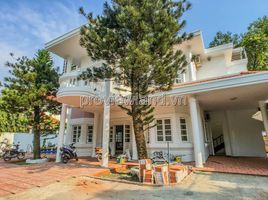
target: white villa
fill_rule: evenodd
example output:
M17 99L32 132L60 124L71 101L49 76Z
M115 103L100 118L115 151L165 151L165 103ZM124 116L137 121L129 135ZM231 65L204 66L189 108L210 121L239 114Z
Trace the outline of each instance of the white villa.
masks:
M247 70L247 57L243 48L234 48L232 44L223 45L212 48L205 48L201 31L196 31L192 39L174 47L182 50L185 54L189 63L185 73L179 74L172 89L164 93L168 98L175 97L186 97L186 104L168 105L160 105L155 108L155 118L158 125L145 133L149 157L156 151L167 152L167 142L169 142L171 155L180 156L184 162L195 161L195 166L202 167L208 157L219 154L229 156L266 157L265 147L262 134L268 133L268 114L267 110L268 98L268 72L253 72ZM63 75L59 78L60 86L57 96L57 100L62 103L61 121L59 139L59 147L65 144L76 143L77 151L79 156L95 156L95 147L103 147L103 155L102 166L108 166L108 148L113 156L129 151L133 160L137 159L136 145L130 117L120 108L116 105L94 101L89 106L80 107L83 97L101 97L105 99L120 92L114 89L117 85L110 81L94 83L86 80L78 80L77 77L87 68L100 65L100 62L93 62L87 55L86 50L79 45L80 33L78 28L51 41L46 44L46 49L59 56L65 60ZM257 113L261 113L260 121L252 117ZM56 160L59 161L59 154Z

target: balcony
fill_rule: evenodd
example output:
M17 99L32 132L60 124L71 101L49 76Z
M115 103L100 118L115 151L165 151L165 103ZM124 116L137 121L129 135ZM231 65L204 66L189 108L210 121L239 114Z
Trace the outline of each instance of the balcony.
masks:
M68 73L64 73L59 79L60 86L57 94L57 98L59 102L78 107L80 106L81 97L97 97L95 101L99 101L103 99L105 90L105 85L104 81L98 82L92 82L88 80L84 80L78 79L79 75L83 72L80 70L76 70ZM116 95L125 96L129 95L129 92L125 91L121 91L116 88L122 88L126 89L126 87L117 84L113 82L111 82L111 95Z
M73 72L66 73L60 77L59 81L60 85L58 96L64 95L66 93L73 93L81 95L89 95L94 97L97 96L102 96L104 91L104 82L91 82L87 80L79 80L78 77L81 73L81 71L71 71Z
M244 48L235 48L237 49L233 49L232 54L231 61L229 65L228 64L227 72L228 74L239 73L243 71L247 71L247 65L248 61L246 53Z

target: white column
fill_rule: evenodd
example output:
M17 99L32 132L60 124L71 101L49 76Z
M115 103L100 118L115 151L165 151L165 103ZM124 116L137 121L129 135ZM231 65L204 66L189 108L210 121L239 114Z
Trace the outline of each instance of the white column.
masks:
M268 134L268 119L267 106L266 108L267 104L267 103L263 101L262 101L260 102L259 103L259 104L262 116L263 121L266 134Z
M132 160L138 160L137 149L135 135L133 126L133 122L131 126L132 136Z
M192 61L192 54L191 50L189 50L188 55L189 69L190 82L191 81L195 81L196 79L196 69L194 63Z
M201 136L200 139L201 144L201 148L203 159L202 158L203 162L204 164L206 160L205 147L205 135L203 127L202 113L203 114L200 107L199 103L197 101L197 111L198 117L199 131Z
M65 127L66 115L67 108L66 104L62 104L61 114L60 119L60 126L58 138L57 153L56 158L56 162L60 162L61 161L60 152L60 148L63 146L64 138Z
M92 157L95 157L96 153L95 155L95 150L97 142L97 135L99 131L98 130L99 114L98 112L94 112L94 116L93 131L92 150Z
M108 167L109 155L109 138L110 120L110 101L109 103L110 97L110 89L111 83L110 85L110 80L105 80L105 84L104 99L104 103L103 122L103 128L102 147L102 162L101 166L104 167Z
M202 137L199 124L200 116L198 113L198 109L197 105L198 103L195 97L193 97L193 96L189 98L189 102L190 110L192 125L193 137L194 151L195 163L196 167L203 167L203 163L202 146Z
M67 67L66 71L67 73L71 71L71 68L73 60L71 57L68 57L67 60Z
M70 123L71 117L72 108L67 108L67 122L66 120L67 126L65 134L64 143L64 144L68 144L67 145L72 143L72 124Z

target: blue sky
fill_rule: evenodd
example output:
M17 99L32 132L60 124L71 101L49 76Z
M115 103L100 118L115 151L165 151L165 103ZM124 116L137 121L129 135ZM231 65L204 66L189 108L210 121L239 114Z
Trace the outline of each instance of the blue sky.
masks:
M43 48L45 43L66 32L78 27L85 22L84 18L78 14L78 7L83 6L86 11L90 11L96 14L101 14L103 4L105 0L0 0L0 81L8 74L4 63L8 60L12 60L8 53L12 52L17 56L25 55L30 57L33 56L37 49ZM188 32L196 30L202 30L206 47L215 34L218 30L225 31L230 31L234 33L238 33L245 32L248 24L258 18L268 14L268 0L189 0L193 4L192 9L183 16L187 21L187 25L185 29ZM58 67L62 65L62 60L55 57L55 63Z

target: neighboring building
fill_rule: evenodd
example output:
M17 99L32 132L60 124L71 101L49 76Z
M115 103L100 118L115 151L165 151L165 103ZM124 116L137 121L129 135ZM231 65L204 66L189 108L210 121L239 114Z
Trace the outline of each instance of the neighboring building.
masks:
M264 142L262 138L262 130L268 132L267 107L268 93L268 72L247 72L247 58L243 48L234 48L232 44L228 44L206 49L203 42L202 33L197 31L192 39L174 47L182 50L185 54L189 63L185 73L179 74L172 90L165 92L169 99L175 96L187 96L187 105L156 106L155 117L158 125L146 132L147 145L150 156L154 151L167 151L167 141L169 141L171 154L176 155L182 155L182 161L196 161L196 166L202 167L209 155L221 154L231 156L251 156L266 157ZM108 145L113 156L129 149L133 159L137 159L135 140L130 117L116 105L104 105L95 101L90 105L80 109L81 97L86 96L105 96L107 90L110 86L110 94L119 94L113 83L109 86L109 82L92 83L86 80L77 80L78 75L87 68L100 65L100 62L93 62L87 55L86 50L79 45L79 28L45 44L46 48L50 51L65 59L64 73L60 78L60 87L57 97L58 101L63 103L62 116L59 144L62 145L65 119L67 117L67 128L65 141L66 145L75 141L80 156L95 156L94 148ZM251 118L260 108L263 116L263 122ZM103 166L107 165L107 156L104 156Z

